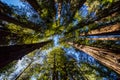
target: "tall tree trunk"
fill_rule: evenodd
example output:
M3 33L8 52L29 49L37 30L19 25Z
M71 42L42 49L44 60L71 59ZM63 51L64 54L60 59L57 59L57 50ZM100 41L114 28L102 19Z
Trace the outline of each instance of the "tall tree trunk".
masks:
M13 35L11 36L17 36L17 34L15 33L11 33L10 31L4 30L0 30L0 38L7 36Z
M86 38L86 40L116 40L114 41L119 40L120 40L120 36L119 38L113 37L107 37L103 38Z
M30 52L45 45L51 41L45 41L47 42L43 42L34 44L28 44L18 45L4 46L0 46L0 68L4 67L6 65L11 62L15 60L17 60L21 58Z
M13 41L19 38L21 38L21 35L14 33L9 32L11 31L5 30L0 30L0 46L3 45L9 45L9 41L12 41L13 39ZM8 39L8 37L9 37L9 38Z
M116 24L108 26L105 26L104 28L104 26L100 28L93 30L92 30L87 33L81 33L80 36L84 36L84 35L88 36L95 35L113 35L120 34L120 23L116 23Z
M120 74L120 54L114 53L108 50L104 49L97 48L93 47L80 45L71 43L72 42L68 42L68 44L69 44L80 50L81 50L87 54L88 54L93 57L104 65L110 68L119 74Z
M65 68L64 66L63 70L65 73L65 75L63 75L63 79L66 80L67 80L68 76L67 70L67 66L65 62L64 64Z

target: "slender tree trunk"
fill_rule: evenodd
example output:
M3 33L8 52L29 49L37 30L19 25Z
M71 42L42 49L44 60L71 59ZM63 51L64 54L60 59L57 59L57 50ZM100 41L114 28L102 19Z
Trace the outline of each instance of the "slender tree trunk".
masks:
M65 75L63 75L63 79L66 80L67 80L68 77L67 70L66 71L67 67L66 63L64 63L65 68L64 66L63 70L65 73Z

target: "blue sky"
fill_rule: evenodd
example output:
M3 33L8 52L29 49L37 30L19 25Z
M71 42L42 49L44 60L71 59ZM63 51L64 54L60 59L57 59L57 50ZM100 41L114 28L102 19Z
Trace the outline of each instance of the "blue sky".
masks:
M7 3L9 5L20 6L24 6L24 4L19 0L0 0L3 2Z

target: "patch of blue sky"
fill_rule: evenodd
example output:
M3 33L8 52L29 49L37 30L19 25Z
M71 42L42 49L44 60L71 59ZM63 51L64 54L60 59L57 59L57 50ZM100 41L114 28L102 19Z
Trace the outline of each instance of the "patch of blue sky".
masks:
M74 20L73 22L73 26L76 26L78 24L78 20Z
M110 73L114 75L113 76L103 77L103 79L102 80L119 80L117 76L115 75L117 74L112 73ZM110 78L111 78L112 79L110 79Z
M103 72L107 72L107 74L109 70L108 69L108 68L98 63L100 62L97 61L91 56L81 51L77 51L72 47L69 48L63 48L65 51L67 55L71 56L71 58L75 58L73 59L78 60L76 61L80 63L83 62L87 62L92 66L96 66L98 68L102 69ZM111 78L116 80L117 78L117 77L116 73L112 72L108 75L110 78ZM102 79L104 80L108 80L108 77L106 76ZM95 74L99 74L99 72L98 72ZM69 58L70 58L70 57L69 56ZM69 59L68 58L68 60L69 60Z
M91 12L89 15L88 12L89 14L88 7L84 4L80 9L81 16L85 18L85 16L86 18L88 14L91 18L96 18L96 13L95 12Z
M120 40L118 41L116 41L115 44L119 44L120 46Z
M30 80L37 80L37 78L33 75Z
M70 5L68 4L62 4L62 8L61 13L64 17L66 14L70 14L68 12L70 9Z
M82 17L86 17L88 15L88 11L87 8L89 8L85 5L84 5L80 8L80 12Z
M14 68L13 72L9 75L7 76L7 80L14 80L16 77L17 76L28 66L31 61L27 56L25 56L20 60L18 61Z
M114 73L109 74L111 75L109 76L115 80L119 79L117 78L119 77L115 74L117 73L112 72Z
M54 3L56 4L54 5L56 10L56 13L55 20L58 20L58 3Z
M41 23L41 20L38 14L28 3L21 2L20 0L0 0L3 2L11 6L11 5L16 6L18 6L18 7L22 9L18 10L20 9L17 9L17 7L15 9L16 14L22 15L25 14L28 18L28 20L38 24L40 21ZM33 18L32 16L34 15L38 16L37 18ZM23 9L24 7L24 11ZM21 8L21 7L22 7L23 8Z
M109 80L109 79L105 77L101 80Z
M59 46L59 42L60 36L58 35L54 35L56 36L53 36L54 46L56 46L54 47Z
M95 40L90 40L89 44L90 43L91 44L97 41Z
M19 0L0 0L3 2L9 5L20 6L18 7L23 6L25 5Z
M83 5L79 10L79 15L83 17L84 18L86 18L88 14L88 10L86 9L89 8L85 5ZM79 23L78 20L74 20L76 21L73 21L73 26L75 26Z
M94 58L81 51L77 51L72 47L68 48L62 48L65 50L66 54L77 60L79 62L89 62L91 64L95 64L96 62Z
M95 18L96 18L96 13L95 12L91 12L90 15L90 17Z
M64 21L63 17L60 17L60 25L63 25L63 21Z

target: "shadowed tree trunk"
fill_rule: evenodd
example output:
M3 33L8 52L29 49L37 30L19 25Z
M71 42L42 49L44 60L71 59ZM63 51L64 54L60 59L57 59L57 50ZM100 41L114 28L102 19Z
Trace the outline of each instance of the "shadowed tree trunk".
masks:
M12 33L9 31L4 30L0 30L0 38L7 36L10 36L12 34L14 36L18 36L16 35L18 34Z
M21 37L19 36L21 35L19 35L15 33L11 33L9 30L5 29L7 30L3 29L4 30L0 29L0 46L3 45L8 45L8 44L10 40L10 39L14 40Z
M97 48L93 47L80 45L69 42L67 43L69 44L80 50L81 50L86 53L93 57L104 65L110 68L119 74L120 74L120 54L114 53L108 50L104 49Z
M20 59L27 54L32 51L45 45L51 41L45 41L47 42L43 42L34 44L28 44L18 45L4 46L0 46L0 68L4 67L4 66L13 61L16 60Z

